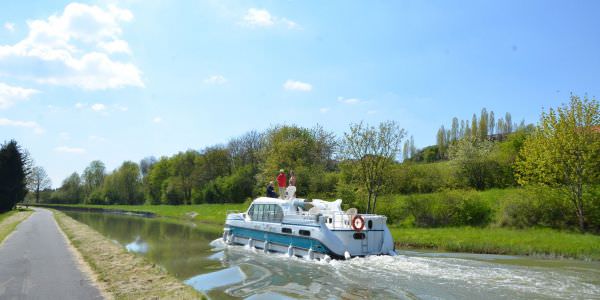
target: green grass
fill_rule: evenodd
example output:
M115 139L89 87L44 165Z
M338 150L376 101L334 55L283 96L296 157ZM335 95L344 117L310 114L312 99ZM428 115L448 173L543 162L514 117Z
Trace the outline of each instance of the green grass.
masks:
M224 224L227 211L232 210L244 211L248 208L249 204L245 204L209 204L187 205L86 205L82 204L66 205L50 205L57 207L63 206L70 207L97 208L112 210L121 210L135 212L148 212L156 214L157 216L185 220L189 220L202 223L207 223L219 225ZM191 213L197 213L192 219L191 217Z
M444 228L403 228L391 227L391 231L397 245L404 248L425 248L443 251L500 254L527 255L554 257L562 257L595 260L600 260L600 236L595 235L565 232L549 229L525 229L521 230L501 228L480 228L466 227Z
M5 219L17 212L16 210L12 210L7 212L1 213L0 214L0 223Z
M9 211L4 213L0 213L0 245L4 240L17 226L20 222L26 219L29 214L31 214L31 210L27 209L23 209L19 208L19 209ZM17 214L22 214L22 217L19 217L13 221L3 222L12 216Z

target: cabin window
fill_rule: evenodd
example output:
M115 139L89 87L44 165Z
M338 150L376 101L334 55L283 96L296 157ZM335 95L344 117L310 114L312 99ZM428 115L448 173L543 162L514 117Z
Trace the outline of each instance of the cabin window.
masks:
M361 232L362 233L355 233L353 234L353 238L357 240L361 240L365 239L365 234Z
M248 215L252 218L250 219L254 221L275 222L281 222L283 218L283 211L279 205L275 204L253 204L249 210Z
M306 230L299 230L299 234L305 236L309 236L311 235L310 231Z
M372 229L373 225L372 219L371 221L370 219L367 223L368 229Z
M331 224L332 222L332 218L330 217L328 217L327 222Z
M292 229L290 228L282 228L281 230L283 233L292 234Z

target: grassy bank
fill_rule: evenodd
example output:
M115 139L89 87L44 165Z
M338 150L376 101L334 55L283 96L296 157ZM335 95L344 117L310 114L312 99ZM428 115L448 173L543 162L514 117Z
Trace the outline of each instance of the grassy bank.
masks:
M4 240L17 226L21 222L31 215L32 211L24 209L17 209L19 210L14 210L0 214L0 245Z
M524 255L558 258L573 258L591 260L600 260L600 236L594 235L565 232L549 229L521 229L460 227L450 228L396 228L392 227L391 231L398 247L405 248L424 248L442 251L499 254Z
M224 224L227 211L232 210L245 211L250 204L210 204L188 205L92 205L76 204L70 205L55 204L47 206L60 208L61 207L96 208L110 210L118 210L134 212L147 212L155 214L156 216L196 222L220 225Z
M86 225L76 221L60 212L56 212L55 217L59 225L74 246L94 271L102 285L106 287L106 291L117 299L199 299L206 297L202 294L184 284L159 267L140 256L129 253L121 247Z
M600 260L600 236L595 235L566 232L550 229L514 229L491 227L456 227L434 228L404 228L391 224L390 226L397 248L410 248L433 249L441 251L522 255ZM192 205L170 206L164 205L152 206L100 205L88 206L106 209L116 209L130 211L141 211L154 213L158 216L170 218L176 221L183 221L192 220L220 231L224 223L226 211L231 210L243 210L247 209L247 204L205 204L201 205ZM491 191L485 194L490 202L499 194L511 191ZM89 207L84 205L66 205L77 207Z

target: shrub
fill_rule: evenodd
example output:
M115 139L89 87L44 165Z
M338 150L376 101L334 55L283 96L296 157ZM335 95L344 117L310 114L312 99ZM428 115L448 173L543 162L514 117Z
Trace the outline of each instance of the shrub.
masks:
M523 228L535 226L548 227L559 229L567 228L576 224L575 216L569 213L569 207L564 196L557 190L545 187L539 187L531 186L517 190L513 193L508 194L506 198L501 201L501 209L498 222L500 226Z
M414 225L419 227L465 226L483 226L488 224L491 218L492 211L488 203L482 200L477 193L470 191L463 191L455 190L453 191L444 191L439 193L420 195L412 195L407 197L404 206L405 215L414 217Z

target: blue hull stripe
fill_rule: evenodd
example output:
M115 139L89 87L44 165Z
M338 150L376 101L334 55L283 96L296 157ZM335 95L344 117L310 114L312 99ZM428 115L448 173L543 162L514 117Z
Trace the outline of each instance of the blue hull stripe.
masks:
M230 230L236 237L252 238L253 240L266 241L286 246L291 245L296 248L301 248L307 250L311 248L316 252L333 256L337 256L322 243L316 239L296 236L263 231L233 226L229 226Z

